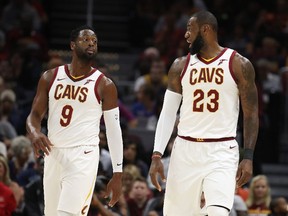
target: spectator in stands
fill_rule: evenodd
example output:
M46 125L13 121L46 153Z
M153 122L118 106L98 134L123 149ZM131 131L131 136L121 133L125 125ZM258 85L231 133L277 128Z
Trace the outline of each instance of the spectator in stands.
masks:
M277 197L275 198L271 201L270 206L271 214L268 216L288 216L288 205L287 201L285 197Z
M176 56L177 51L176 46L177 48L184 39L184 35L186 30L186 24L184 29L183 25L178 23L187 23L191 15L185 17L183 12L191 6L180 4L183 2L177 2L177 1L170 4L168 10L163 11L164 12L158 20L155 26L154 31L154 43L160 51L161 57L165 62L168 65L172 64L174 59L178 56ZM184 16L178 19L179 14Z
M12 140L17 136L17 133L15 129L11 123L7 121L3 120L0 120L0 141L1 141L5 144L6 150L10 150L9 149L11 145ZM10 160L10 157L9 158Z
M0 95L0 120L4 122L8 122L13 125L12 126L12 127L6 123L5 127L6 129L6 133L2 135L7 135L7 138L10 139L15 136L15 134L14 127L17 135L18 131L17 130L21 124L21 122L25 122L26 121L21 120L22 111L18 109L16 101L16 96L15 92L11 89L5 89Z
M144 216L163 216L163 212L164 196L164 190L163 193L161 196L154 197L150 199L149 200L144 210L143 215Z
M134 181L138 178L143 178L138 167L136 165L132 164L128 164L123 167L123 175L122 182L123 186L122 186L124 198L127 199L132 188Z
M19 184L23 185L25 184L19 181L19 177L21 173L28 169L30 167L34 165L34 158L32 152L32 145L30 140L26 137L22 135L20 135L12 140L11 149L13 153L13 157L12 158L9 162L10 175L11 179L18 182Z
M242 55L247 57L251 55L251 49L252 43L250 39L245 33L246 33L246 29L243 28L245 27L238 22L233 28L233 34L228 38L232 38L226 42L225 46L229 47L235 50L241 54Z
M26 182L25 187L24 186L25 194L24 198L25 202L25 212L27 216L39 216L44 215L44 198L43 183L44 157L40 157L36 159L35 167L34 165L33 169L29 169L23 172L21 177L26 179L21 181Z
M242 197L236 194L235 193L233 205L231 210L229 216L248 216L248 212L247 209L248 211L246 204L242 198Z
M123 163L123 167L129 164L131 164L135 165L139 168L141 175L145 178L147 178L148 172L148 166L144 161L140 159L139 154L142 154L140 153L144 151L141 149L140 143L136 143L138 142L135 140L124 140Z
M160 55L159 51L156 47L152 46L151 47L147 47L144 51L140 53L138 58L135 63L134 68L135 66L135 76L133 77L132 78L133 81L138 78L147 74L149 74L150 69L152 61L157 60L155 59L160 59Z
M106 192L106 185L108 181L107 179L106 181L104 176L98 176L96 181L94 190L90 207L87 216L100 216L98 215L105 216L120 216L120 213L119 213L114 209L108 206L108 199L105 198Z
M148 188L146 180L143 178L137 178L134 182L130 193L129 194L129 198L128 196L127 201L128 211L131 216L143 216L143 212L148 202L151 197L150 194L151 194Z
M16 201L17 210L20 211L24 210L23 209L24 191L25 190L21 187L20 187L18 183L10 179L10 172L8 164L7 159L2 156L0 156L0 182L9 187L13 194Z
M263 112L263 115L260 111L261 119L259 133L258 142L262 142L261 145L261 158L262 162L271 163L277 163L279 159L278 155L280 151L280 139L279 141L280 133L280 126L279 122L282 117L281 112L275 112L275 110L281 110L281 94L282 88L281 83L281 79L278 73L273 72L276 66L273 62L264 58L260 58L256 63L256 67L255 67L260 83L258 86L259 91L262 97L260 100L261 106L260 107ZM271 143L273 143L274 148L270 148Z
M137 92L137 97L135 101L136 102L133 102L131 106L131 110L134 116L137 118L138 122L137 127L142 128L144 128L150 130L155 130L159 111L159 106L158 102L156 98L156 93L151 85L147 84L143 84Z
M41 28L42 26L41 31L45 33L48 33L44 31L47 29L45 29L46 25L47 24L49 20L48 15L45 8L44 7L42 3L42 1L36 0L28 0L29 4L35 8L35 10L36 10L41 21Z
M13 92L9 90L2 90L4 91L0 91L0 95L4 96L3 97L3 103L1 103L1 96L0 99L0 108L1 106L0 111L0 141L2 141L6 146L6 150L8 150L9 149L11 144L11 140L17 136L17 133L15 128L9 121L8 119L8 122L6 117L5 119L5 105L10 104L10 101L15 101L15 94L13 94ZM4 81L0 75L0 82L4 82ZM4 115L2 116L2 109L3 107L3 113ZM1 93L4 92L4 94ZM11 92L11 96L10 94ZM6 97L5 95L6 93Z
M16 208L16 201L12 191L11 190L11 189L2 182L0 180L0 215L3 216L12 216L12 215Z
M2 76L0 76L0 95L6 88L6 84Z
M134 89L135 93L137 93L144 84L149 85L153 88L156 95L159 95L159 97L163 97L166 88L168 79L166 71L166 66L164 62L160 59L154 59L151 63L150 68L148 73L137 78L135 82Z
M11 114L15 108L16 99L16 95L14 91L11 89L7 89L3 91L0 96L1 108L1 119L9 121Z
M10 45L6 45L8 46L6 56L0 61L0 65L1 75L5 82L6 89L7 88L13 88L18 85L17 84L17 79L22 69L23 60L19 46L16 44L17 40L15 40L12 48ZM8 43L7 41L6 44Z
M246 187L238 187L240 188L236 188L236 193L235 191L236 195L238 195L242 198L245 203L248 198L249 194L249 189Z
M131 128L133 128L137 127L138 123L138 121L137 119L131 111L130 108L123 103L119 98L118 103L120 114L121 120L119 121L124 122Z
M41 28L41 20L36 10L26 1L28 0L10 0L9 4L5 6L2 13L1 24L6 31L20 31L22 27L23 23L27 22L28 21L32 22L33 30L40 30Z
M2 142L0 140L0 156L1 156L7 159L7 150L6 145Z
M248 215L251 216L258 216L256 215L266 216L270 213L270 209L269 208L271 200L271 189L269 185L268 178L264 175L258 175L254 177L253 177L250 184L249 189L249 196L246 202L248 209Z

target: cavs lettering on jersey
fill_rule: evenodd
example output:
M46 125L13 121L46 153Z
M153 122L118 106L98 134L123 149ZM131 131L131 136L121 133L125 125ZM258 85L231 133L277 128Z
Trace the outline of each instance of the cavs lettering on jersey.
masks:
M103 75L99 70L94 69L86 76L76 79L70 75L67 64L56 68L52 83L51 83L49 91L49 102L48 125L48 136L52 144L56 147L69 147L82 145L98 145L99 140L98 135L99 133L100 119L102 115L102 104L96 90L99 83Z
M188 55L186 64L181 76L181 80L183 99L180 115L180 121L178 127L178 135L195 138L210 139L217 139L236 136L236 130L239 112L239 94L236 82L233 77L232 64L232 60L236 52L233 50L225 48L218 56L208 61L197 55Z

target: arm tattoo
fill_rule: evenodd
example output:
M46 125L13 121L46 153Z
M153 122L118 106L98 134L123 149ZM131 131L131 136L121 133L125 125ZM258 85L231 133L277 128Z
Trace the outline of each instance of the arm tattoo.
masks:
M258 99L257 90L254 79L255 79L255 72L252 63L246 59L242 57L240 60L242 64L241 65L242 80L240 85L239 88L240 92L241 100L244 116L244 148L252 149L252 151L255 147L258 131Z
M170 69L168 75L168 89L169 89L176 92L180 93L182 88L181 89L180 75L182 71L184 66L183 65L183 61L185 64L185 59L187 59L182 58L175 60Z
M249 61L245 60L242 56L241 61L244 63L241 65L241 69L243 76L243 78L247 81L252 80L250 79L254 80L254 70L252 65Z

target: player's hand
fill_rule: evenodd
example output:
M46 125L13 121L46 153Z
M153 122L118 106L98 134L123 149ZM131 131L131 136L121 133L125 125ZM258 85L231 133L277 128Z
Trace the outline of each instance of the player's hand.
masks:
M38 157L42 156L41 153L42 151L45 155L49 155L49 153L51 150L51 148L53 145L50 141L47 136L40 132L41 133L34 133L30 135L30 137L32 144L35 156L38 158Z
M156 189L160 192L162 189L158 181L158 172L160 176L162 181L165 182L166 180L164 173L164 169L163 164L160 157L158 158L153 158L151 163L149 173L151 180L152 184L156 187Z
M248 159L243 159L240 163L238 167L236 178L236 184L237 188L241 187L248 182L251 178L253 174L253 161Z
M112 196L108 204L111 207L113 207L118 201L122 193L122 173L118 172L114 172L116 173L113 173L112 179L109 181L107 185L107 189L105 197L107 199L112 192Z

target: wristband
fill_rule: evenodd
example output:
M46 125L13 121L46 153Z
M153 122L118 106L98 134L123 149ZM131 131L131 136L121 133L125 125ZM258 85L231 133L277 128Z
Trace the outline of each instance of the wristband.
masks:
M244 159L254 160L253 159L254 150L252 149L244 149L243 158Z
M153 154L151 158L152 159L156 158L160 158L161 160L162 156L157 154Z

